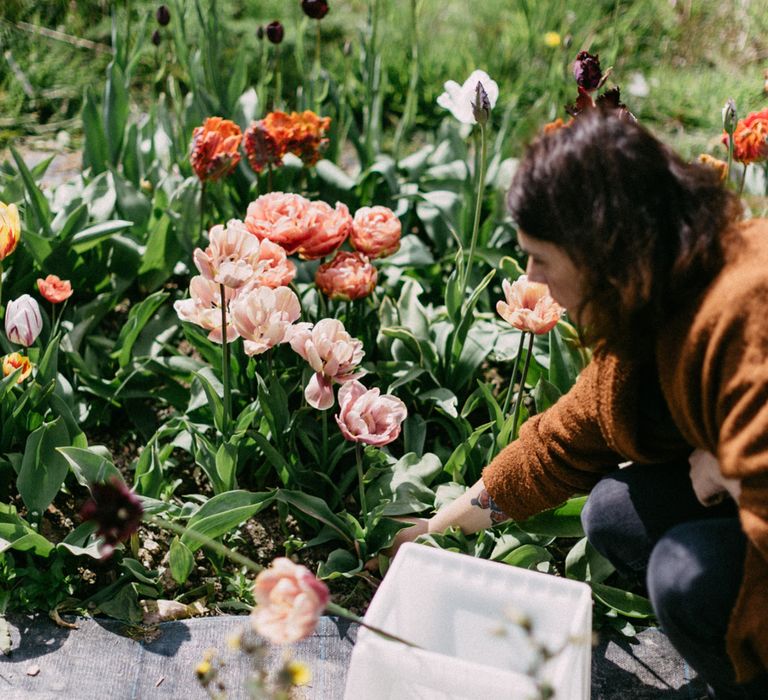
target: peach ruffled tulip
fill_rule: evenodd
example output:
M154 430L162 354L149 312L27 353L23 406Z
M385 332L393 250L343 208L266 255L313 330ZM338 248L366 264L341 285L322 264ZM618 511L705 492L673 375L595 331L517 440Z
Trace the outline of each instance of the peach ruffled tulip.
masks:
M519 330L536 334L545 334L556 325L564 310L549 294L547 285L539 283L528 282L526 275L522 275L511 285L507 279L503 281L502 286L506 301L498 301L496 308L500 316L511 325Z
M339 390L339 397L340 412L334 417L345 439L375 446L383 446L393 441L399 436L402 423L407 416L407 408L400 399L392 395L381 395L379 388L367 389L357 380L345 384Z
M17 207L12 203L8 205L0 202L0 262L14 251L20 239L21 229L20 220Z
M259 258L260 242L251 235L241 221L232 219L225 225L214 225L209 232L209 246L204 250L199 248L194 251L194 262L202 276L211 281L236 289L252 281Z
M222 343L221 297L219 284L200 275L191 278L189 290L190 298L174 302L174 309L181 320L193 323L208 331L208 337L212 342ZM232 323L229 308L231 301L237 292L229 287L225 287L225 299L227 306L227 341L231 342L238 337L237 331Z
M54 304L60 303L66 300L73 294L73 290L70 281L66 280L61 280L57 275L49 275L44 279L37 278L37 286L42 296L48 301Z
M283 644L295 642L307 637L314 631L318 620L330 599L330 595L327 586L316 578L306 567L299 565L284 557L279 557L272 562L271 566L258 574L254 582L253 593L257 605L251 613L251 621L256 632L272 643Z
M285 341L286 332L301 314L301 307L297 295L288 287L279 287L274 290L268 287L256 287L243 290L231 303L231 311L233 323L238 333L244 340L244 351L250 356L262 353L274 346Z
M42 319L38 302L27 293L7 304L5 315L5 329L9 340L13 343L29 347L35 342L42 329Z
M286 252L282 247L265 238L260 243L259 256L252 283L258 286L266 286L272 288L289 285L296 274L296 267L292 261L288 260Z
M344 383L358 378L366 372L358 367L364 355L361 341L350 336L341 321L334 319L323 319L313 326L310 322L297 324L288 331L287 338L293 350L303 357L310 365L315 372L305 390L305 397L310 406L324 411L333 406L334 398L332 386L333 382Z
M364 254L356 252L339 251L333 260L320 266L316 272L315 283L322 292L331 299L354 300L368 296L375 288L377 280L377 271Z
M232 172L240 160L239 146L242 138L242 133L240 127L232 121L216 117L207 118L203 125L195 128L193 132L190 161L193 168L199 179L204 182L209 180L214 181Z
M323 201L316 201L310 203L306 211L304 222L304 227L307 233L307 238L297 250L302 259L318 259L328 255L338 248L352 233L353 225L353 219L346 205L337 202L335 209Z
M32 370L32 365L29 358L17 352L13 352L5 356L2 363L3 375L5 377L9 376L14 370L22 369L17 379L17 383L20 383L30 375Z
M353 247L373 259L389 256L399 249L402 230L401 222L389 208L380 206L362 207L355 213L350 241Z
M299 195L289 193L273 192L261 196L249 204L246 215L245 224L249 232L260 240L267 239L283 247L288 255L295 253L307 239L309 234L304 224L305 216L310 203L307 199Z

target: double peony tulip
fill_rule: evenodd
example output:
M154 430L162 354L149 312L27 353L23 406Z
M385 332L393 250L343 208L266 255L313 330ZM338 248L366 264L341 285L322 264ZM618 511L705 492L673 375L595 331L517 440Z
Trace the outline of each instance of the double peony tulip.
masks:
M389 208L381 206L373 207L362 207L355 213L350 241L354 248L373 259L389 256L399 249L402 230L400 221Z
M319 618L331 598L327 586L316 578L306 567L299 565L284 557L274 559L270 567L259 573L254 582L253 593L256 605L251 614L251 620L255 631L272 643L281 644L296 642L310 635L314 631Z
M329 318L320 320L317 324L305 323L297 324L290 329L287 338L293 350L303 357L315 372L305 390L305 398L312 407L322 410L327 409L334 405L333 383L344 383L358 378L365 373L358 367L364 354L361 341L350 336L341 321Z
M194 171L201 181L214 181L231 173L237 165L240 159L239 147L242 137L242 133L239 126L232 121L216 117L207 118L203 125L194 128L191 149L190 161Z
M222 343L222 325L221 296L219 284L198 274L190 282L190 298L176 301L174 305L174 309L181 320L193 323L209 331L208 338L213 342ZM231 321L231 314L227 312L227 341L231 342L238 337L238 333ZM225 301L228 309L232 299L237 291L229 287L225 287Z
M503 281L502 286L505 296L505 301L498 301L496 308L501 317L516 329L537 334L544 334L551 330L558 322L563 312L563 308L550 296L547 285L539 283L528 282L526 275L522 275L511 285L507 279Z
M313 201L306 207L303 223L307 236L303 243L298 247L297 252L302 259L319 259L335 251L353 232L353 220L348 208L342 203L337 202L335 209L323 201Z
M383 446L393 441L399 436L402 423L407 416L407 408L399 398L387 394L381 395L379 388L367 389L359 381L351 381L340 388L339 395L340 412L334 417L345 439L375 446Z
M339 251L333 260L320 266L316 272L315 283L322 292L331 299L354 300L369 296L375 287L377 280L377 270L363 253L355 252Z
M233 324L237 332L244 340L244 349L247 355L251 356L262 353L274 346L285 341L287 331L301 314L301 307L297 295L288 287L279 287L274 290L268 287L254 287L242 291L232 302L230 306Z
M259 197L248 206L245 222L248 231L260 240L267 239L283 247L288 255L295 253L309 237L309 232L304 223L305 216L310 203L306 198L296 194L277 192L272 192Z
M25 294L15 300L10 301L6 307L5 318L5 329L9 340L16 344L28 347L34 343L42 329L42 318L37 301L29 295Z

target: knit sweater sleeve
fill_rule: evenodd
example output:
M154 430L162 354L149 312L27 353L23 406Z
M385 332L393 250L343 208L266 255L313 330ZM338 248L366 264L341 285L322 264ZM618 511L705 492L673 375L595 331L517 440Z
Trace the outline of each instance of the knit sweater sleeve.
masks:
M603 474L616 468L622 457L608 445L600 425L598 409L599 395L598 386L605 359L597 354L579 377L572 389L547 410L525 422L521 429L519 438L507 446L483 471L484 485L494 500L505 513L515 520L521 520L545 509L558 505L575 493L584 493L590 490Z
M742 527L749 540L741 589L732 615L728 636L728 648L740 679L745 680L768 668L768 627L765 623L768 612L768 324L765 319L765 302L768 298L768 275L761 269L743 276L731 287L722 289L718 313L712 327L704 356L703 390L705 419L717 442L718 459L724 476L741 480L739 511Z

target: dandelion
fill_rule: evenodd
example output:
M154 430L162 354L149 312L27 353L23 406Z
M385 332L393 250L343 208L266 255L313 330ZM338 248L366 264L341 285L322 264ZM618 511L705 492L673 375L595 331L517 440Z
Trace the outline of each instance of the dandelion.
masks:
M549 31L544 34L543 39L544 44L549 48L556 48L560 46L562 42L561 35L557 32L553 31Z

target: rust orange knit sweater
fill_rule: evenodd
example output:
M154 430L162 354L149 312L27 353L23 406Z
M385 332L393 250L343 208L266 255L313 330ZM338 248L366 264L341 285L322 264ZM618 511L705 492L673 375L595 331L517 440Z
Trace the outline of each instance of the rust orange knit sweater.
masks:
M575 493L588 492L601 476L626 460L648 463L686 457L694 447L716 454L724 476L741 480L740 521L749 541L741 589L730 622L726 644L740 681L747 681L768 666L768 220L756 220L744 223L727 237L726 264L694 308L684 311L659 332L656 353L658 381L649 380L648 369L619 362L613 354L597 352L572 389L550 409L524 423L519 439L507 446L483 472L484 485L505 513L518 520L560 503Z

